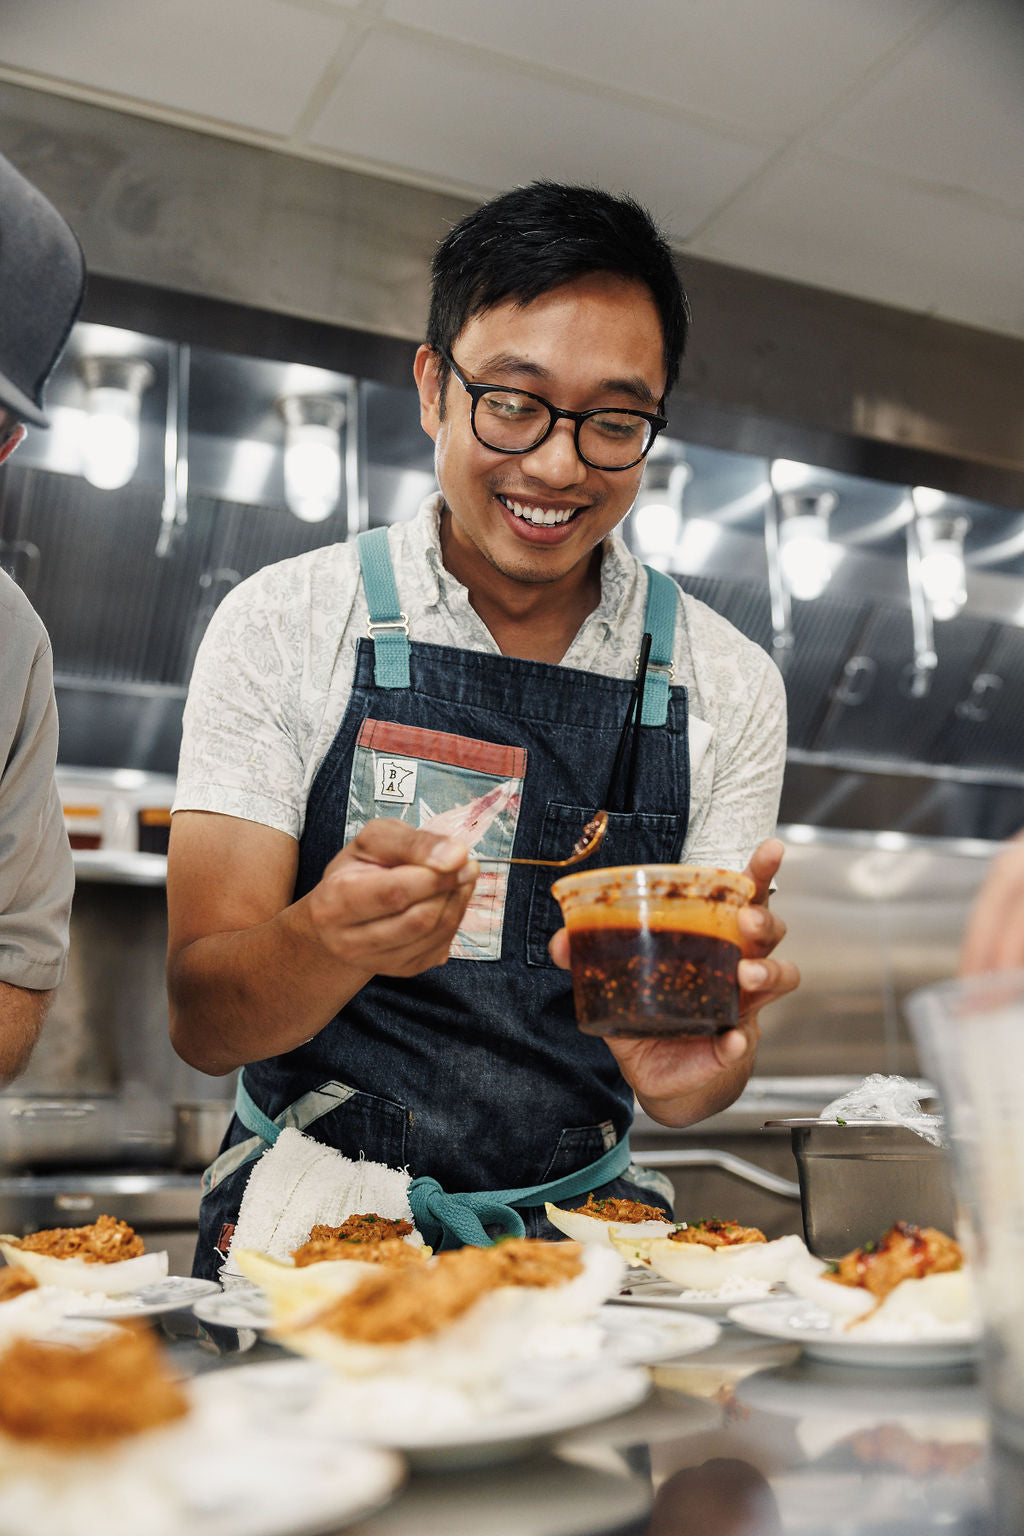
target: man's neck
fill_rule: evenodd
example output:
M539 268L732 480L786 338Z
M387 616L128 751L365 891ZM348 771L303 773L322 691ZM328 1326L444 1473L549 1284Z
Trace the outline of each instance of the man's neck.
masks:
M600 602L602 551L600 545L592 551L590 559L557 580L549 583L519 582L502 574L475 552L453 542L446 516L442 514L440 529L442 557L446 568L466 586L470 603L505 656L557 664L561 661L585 620Z

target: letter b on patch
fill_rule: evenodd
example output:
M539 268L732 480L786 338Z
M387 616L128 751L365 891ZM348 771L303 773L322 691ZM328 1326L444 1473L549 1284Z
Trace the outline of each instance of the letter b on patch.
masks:
M418 763L413 759L375 754L375 783L374 798L376 802L412 804L415 800Z

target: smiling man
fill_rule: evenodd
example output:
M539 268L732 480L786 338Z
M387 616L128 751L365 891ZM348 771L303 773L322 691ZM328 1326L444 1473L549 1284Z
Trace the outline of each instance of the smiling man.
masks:
M594 189L537 183L492 200L455 226L436 251L427 339L414 360L424 429L434 441L438 489L413 520L268 568L236 589L219 608L198 656L189 696L168 867L171 1036L184 1059L213 1074L243 1066L232 1127L205 1180L196 1272L218 1273L252 1163L287 1125L348 1154L411 1170L416 1213L435 1241L471 1231L442 1193L463 1195L488 1227L551 1236L542 1202L596 1192L671 1206L668 1182L631 1164L628 1137L635 1097L665 1124L688 1125L733 1101L753 1066L760 1006L796 985L796 969L771 955L784 930L765 900L782 851L772 840L786 747L782 680L764 652L631 555L616 530L632 506L682 356L688 309L668 246L643 208ZM745 914L740 1027L714 1039L595 1040L575 1028L565 940L546 870L495 866L510 855L563 858L596 808L611 812L600 864L690 861L750 870L758 898ZM644 632L651 634L651 669L628 782L615 766Z

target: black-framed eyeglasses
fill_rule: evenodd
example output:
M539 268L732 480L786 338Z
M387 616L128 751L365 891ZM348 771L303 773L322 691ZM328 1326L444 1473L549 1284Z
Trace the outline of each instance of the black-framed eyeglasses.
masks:
M475 437L483 446L503 454L524 454L540 446L550 436L559 418L573 421L576 453L585 465L605 472L630 469L644 460L658 433L666 427L668 419L658 414L614 407L599 407L577 412L559 408L543 397L524 390L467 381L448 352L440 352L457 380L471 397L471 424Z

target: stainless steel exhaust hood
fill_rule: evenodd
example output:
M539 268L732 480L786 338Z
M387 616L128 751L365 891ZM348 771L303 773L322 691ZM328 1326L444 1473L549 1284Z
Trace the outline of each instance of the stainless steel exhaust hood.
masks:
M183 700L196 647L218 602L235 582L272 561L410 514L431 484L431 445L420 429L414 389L397 383L413 353L405 343L362 336L356 349L363 377L323 367L325 327L311 327L290 357L256 357L196 343L204 306L192 300L189 319L188 488L180 524L167 539L167 427L177 339L119 330L119 344L147 361L154 379L142 398L140 468L122 490L102 491L83 480L75 453L84 410L81 358L104 349L108 328L91 321L78 326L50 391L54 431L34 434L0 475L0 560L39 608L53 640L65 763L175 772ZM827 590L813 601L794 602L788 672L790 759L782 821L848 829L894 828L923 835L1000 839L1024 823L1024 513L962 495L946 497L949 511L966 520L967 603L957 617L933 626L937 666L921 692L913 687L915 636L907 583L905 484L879 477L808 468L808 489L828 496L836 567ZM683 495L681 532L664 561L685 587L770 651L775 638L765 541L770 462L762 456L675 439L660 444L638 504L662 495L669 480ZM283 425L275 402L302 378L355 401L345 441L351 464L337 509L324 523L301 523L285 507L282 470ZM294 341L295 321L276 331L268 322L261 345ZM346 365L356 356L348 333L335 339Z

